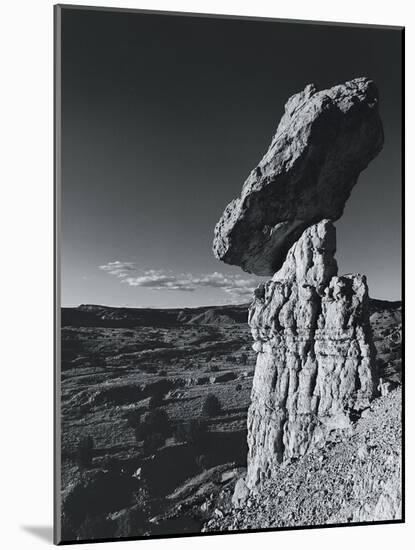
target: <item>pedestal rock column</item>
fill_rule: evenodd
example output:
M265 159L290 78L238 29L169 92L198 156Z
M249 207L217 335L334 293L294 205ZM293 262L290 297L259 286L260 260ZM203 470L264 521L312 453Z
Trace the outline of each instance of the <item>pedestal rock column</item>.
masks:
M378 92L375 83L366 77L360 77L324 90L318 90L312 83L287 100L283 114L267 151L245 180L240 195L230 202L216 225L213 246L215 257L229 264L240 266L244 271L273 278L257 289L249 314L249 322L258 352L248 419L248 488L254 488L284 462L299 457L325 442L333 430L345 430L373 396L376 385L374 370L374 350L368 316L368 291L364 275L337 276L335 228L331 222L339 219L360 173L381 150L383 145L383 130L378 107Z
M334 257L336 242L335 228L329 219L305 229L299 240L292 246L282 267L269 281L258 288L249 312L249 322L255 342L254 349L258 352L248 418L248 470L246 484L251 488L256 487L283 462L301 456L311 448L322 445L331 431L348 429L357 412L366 407L373 396L376 384L374 372L374 350L368 312L368 290L364 275L337 276L337 264Z

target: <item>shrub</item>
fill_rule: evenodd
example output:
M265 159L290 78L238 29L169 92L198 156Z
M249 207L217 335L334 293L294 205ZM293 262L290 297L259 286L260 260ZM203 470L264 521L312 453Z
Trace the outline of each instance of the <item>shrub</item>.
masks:
M157 409L147 413L135 430L136 441L144 440L152 434L159 434L166 438L171 431L170 421L166 411L163 409Z
M236 389L237 391L241 391L242 390L242 386L241 384L237 384Z
M193 445L199 445L204 442L207 432L207 427L206 422L200 419L193 419L189 421L179 424L176 429L175 437L176 441L189 443Z
M236 358L234 356L230 355L226 357L226 361L232 363L236 363Z
M151 397L148 404L149 409L154 409L162 405L163 401L163 393L157 393L152 396Z
M141 410L135 410L133 411L127 415L127 421L128 425L132 428L136 428L140 423L141 419L141 414L142 414Z
M76 454L76 458L79 468L87 468L91 466L93 457L94 443L92 436L89 435L81 438L78 443Z
M163 396L167 394L172 388L172 384L171 380L165 379L161 379L145 386L142 391L142 397L150 397L154 395L159 395Z
M242 353L240 357L240 364L242 365L246 365L248 360L248 357L246 353Z
M165 444L166 437L160 433L153 433L147 435L144 439L143 446L143 450L145 454L151 454L161 447Z
M218 415L222 411L222 407L220 402L218 398L213 394L208 394L204 401L202 405L202 415L206 416L211 417Z
M213 372L217 372L219 371L219 367L217 365L213 365L210 367L210 371Z
M143 432L143 428L141 422L134 428L134 433L136 442L138 442L142 441L144 437Z
M157 409L157 410L147 414L144 418L144 423L148 426L149 430L164 435L168 435L170 432L170 421L167 412L163 409Z

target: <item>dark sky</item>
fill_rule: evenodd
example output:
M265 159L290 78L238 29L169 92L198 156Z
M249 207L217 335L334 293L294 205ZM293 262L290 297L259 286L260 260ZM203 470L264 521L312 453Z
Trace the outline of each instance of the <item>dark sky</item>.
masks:
M312 82L322 89L362 75L375 79L380 91L380 109L385 131L385 148L361 175L345 208L344 216L337 222L339 273L361 272L367 274L371 297L397 299L401 298L401 31L393 29L155 15L65 8L62 17L62 154L63 176L62 205L62 305L86 303L154 307L186 306L248 300L246 291L254 281L237 267L227 266L214 258L211 248L214 227L227 203L239 194L244 180L266 151L281 116L286 99Z

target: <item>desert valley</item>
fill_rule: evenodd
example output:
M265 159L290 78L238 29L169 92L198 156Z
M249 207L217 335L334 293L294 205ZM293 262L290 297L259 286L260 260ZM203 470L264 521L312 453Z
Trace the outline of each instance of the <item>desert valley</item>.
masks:
M107 538L284 526L365 520L364 506L378 506L380 520L385 502L382 496L384 483L395 483L395 490L400 491L400 470L401 302L370 300L370 321L377 353L376 363L380 380L379 396L365 413L355 419L353 432L339 432L329 445L304 457L283 471L267 494L267 502L248 499L248 508L238 510L232 500L237 481L245 475L247 463L247 418L256 358L248 325L246 305L163 310L116 308L90 305L62 309L62 484L64 538ZM350 454L357 460L349 470L348 490L344 489L345 459ZM376 486L370 493L370 503L365 498L370 477ZM337 487L337 493L327 494L329 484ZM391 472L382 465L389 457L391 461ZM299 506L302 500L313 502L313 506ZM359 453L364 455L365 461L359 464Z

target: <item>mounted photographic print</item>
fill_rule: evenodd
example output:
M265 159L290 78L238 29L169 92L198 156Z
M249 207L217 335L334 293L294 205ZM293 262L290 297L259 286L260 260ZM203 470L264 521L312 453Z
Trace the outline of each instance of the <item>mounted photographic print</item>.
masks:
M55 9L55 160L56 200L55 543L67 543L381 523L403 521L402 405L403 377L402 347L403 61L403 28L396 27L232 17L58 5Z

